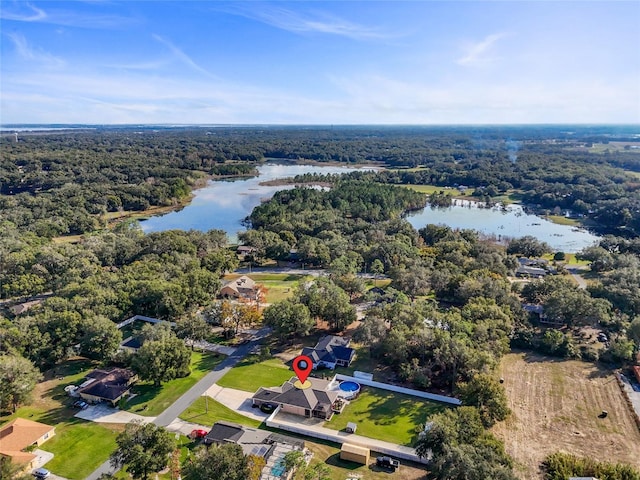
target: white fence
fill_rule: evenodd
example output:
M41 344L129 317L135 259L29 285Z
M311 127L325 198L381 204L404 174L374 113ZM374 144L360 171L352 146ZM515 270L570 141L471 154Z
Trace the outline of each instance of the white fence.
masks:
M356 378L351 376L340 374L336 374L335 378L338 380L346 380L353 381L362 385L373 387L414 396L426 399L445 403L458 406L462 403L459 399L442 395L434 394L415 390L402 387L360 378Z
M116 325L118 329L130 324L137 320L139 320L154 324L160 323L165 321L140 315L136 315ZM176 325L175 322L168 322L172 327Z
M391 444L387 447L374 440L368 441L366 437L340 432L331 433L327 428L322 429L306 428L302 425L298 426L288 422L281 422L277 420L277 416L281 409L281 404L267 419L265 423L269 427L287 431L340 444L347 443L367 448L375 452L418 463L428 463L427 460L419 457L412 448L398 446L398 448L393 448Z

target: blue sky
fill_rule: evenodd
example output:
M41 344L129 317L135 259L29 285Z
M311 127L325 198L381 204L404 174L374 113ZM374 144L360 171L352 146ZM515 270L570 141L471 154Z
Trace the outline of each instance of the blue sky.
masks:
M72 2L0 0L0 123L11 123L328 124L633 123L640 123L640 2L455 1L277 2L249 1L222 2L192 1L173 2L88 0Z

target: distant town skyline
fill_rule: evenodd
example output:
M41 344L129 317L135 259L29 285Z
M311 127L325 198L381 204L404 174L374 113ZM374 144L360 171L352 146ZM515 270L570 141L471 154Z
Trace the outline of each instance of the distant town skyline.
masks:
M215 2L39 1L2 1L0 8L0 123L165 124L437 124L640 123L640 1L443 2L402 1L336 2Z

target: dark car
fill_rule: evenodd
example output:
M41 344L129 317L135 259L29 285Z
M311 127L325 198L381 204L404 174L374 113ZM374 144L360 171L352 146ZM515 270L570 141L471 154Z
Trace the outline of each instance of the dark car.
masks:
M89 406L87 402L80 400L77 401L73 403L73 407L83 409L83 410L85 409Z
M47 469L43 468L38 468L32 472L32 474L35 478L40 479L45 479L49 477L50 473Z
M387 456L376 457L376 464L378 467L394 471L399 468L400 464L399 461Z

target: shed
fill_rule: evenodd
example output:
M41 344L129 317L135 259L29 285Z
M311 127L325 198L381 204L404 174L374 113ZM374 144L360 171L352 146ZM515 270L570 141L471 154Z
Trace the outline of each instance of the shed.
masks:
M357 424L353 422L348 422L346 427L345 429L347 433L355 433L357 429Z
M345 443L342 446L340 454L340 459L349 461L365 465L368 465L370 457L370 449L351 444Z

